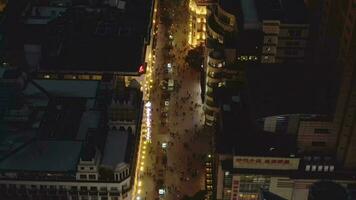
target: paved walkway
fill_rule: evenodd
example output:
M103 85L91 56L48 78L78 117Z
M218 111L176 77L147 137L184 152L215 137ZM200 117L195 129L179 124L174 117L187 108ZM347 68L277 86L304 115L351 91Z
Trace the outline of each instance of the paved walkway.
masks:
M177 200L186 195L190 196L201 190L205 187L204 183L205 179L204 159L210 148L209 142L211 137L204 129L202 104L200 96L200 72L196 71L185 64L184 59L188 49L187 46L188 14L187 16L188 8L182 6L178 10L174 10L173 40L174 47L171 52L173 59L169 60L165 60L163 55L165 49L163 48L168 41L164 33L168 29L160 24L158 30L158 34L156 54L155 79L154 87L152 91L151 99L153 111L152 116L153 127L152 138L152 142L147 148L148 153L144 161L146 166L144 174L141 179L142 183L142 195L143 199L152 200L159 199L158 192L158 188L166 188L166 193L163 199L172 200ZM160 88L160 81L167 78L175 80L175 89L170 94L169 106L167 114L162 114L163 107L164 103L162 97L164 90ZM168 74L165 68L168 62L173 63L173 74ZM165 142L169 145L164 150L160 145ZM179 15L175 13L186 13ZM161 121L166 121L163 125Z

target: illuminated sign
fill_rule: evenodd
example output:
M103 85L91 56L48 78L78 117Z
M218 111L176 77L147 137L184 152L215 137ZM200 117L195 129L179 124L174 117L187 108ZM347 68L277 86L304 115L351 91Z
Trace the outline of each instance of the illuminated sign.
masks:
M146 63L145 63L141 65L140 66L138 70L138 72L142 74L146 72Z
M239 156L235 156L234 159L234 168L239 168L260 169L268 169L289 170L298 169L299 165L299 158L293 158L273 157L259 157Z
M149 142L151 142L151 108L152 110L151 106L152 106L151 102L147 102L145 105L146 111L146 140Z

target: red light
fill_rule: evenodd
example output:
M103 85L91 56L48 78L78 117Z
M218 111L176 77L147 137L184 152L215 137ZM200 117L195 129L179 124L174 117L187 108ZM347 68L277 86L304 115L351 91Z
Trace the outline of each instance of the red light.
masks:
M145 70L143 65L142 64L139 68L139 73L144 73Z

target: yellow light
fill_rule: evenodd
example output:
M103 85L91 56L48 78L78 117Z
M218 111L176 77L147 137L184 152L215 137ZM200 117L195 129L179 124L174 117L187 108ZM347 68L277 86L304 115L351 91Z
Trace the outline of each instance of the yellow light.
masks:
M142 159L146 158L144 157L146 156L142 156Z
M141 189L140 188L137 192L139 195L141 193Z
M141 152L144 154L147 152L144 150Z
M142 185L142 181L139 181L138 184L139 187L143 186Z
M141 173L142 172L144 168L141 166L140 169Z

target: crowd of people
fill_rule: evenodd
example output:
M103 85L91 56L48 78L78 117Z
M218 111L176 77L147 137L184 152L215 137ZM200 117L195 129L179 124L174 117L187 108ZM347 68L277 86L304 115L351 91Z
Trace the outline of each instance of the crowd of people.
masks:
M189 67L185 60L185 56L189 50L189 46L187 42L188 24L187 16L175 14L174 24L170 27L161 26L159 34L166 35L161 33L167 30L173 37L172 47L169 52L170 56L168 58L164 56L164 45L158 46L156 50L157 54L157 62L154 71L154 89L151 96L151 101L154 108L153 116L159 116L152 123L153 137L153 141L148 147L148 159L152 164L145 169L142 178L147 178L152 180L156 186L161 187L160 184L163 180L166 191L166 195L165 199L179 199L185 195L191 195L201 189L201 181L204 176L204 164L206 152L200 147L201 139L204 134L202 128L204 116L203 115L200 94L200 87L192 86L192 82L199 84L199 72ZM168 115L161 115L163 102L167 99L162 97L165 92L159 85L161 80L169 78L175 79L175 89L170 93ZM173 71L171 74L166 70L167 63L172 63ZM168 118L168 123L164 126L158 121L164 118ZM163 43L169 44L170 38L161 38ZM165 135L160 138L156 137L155 134L160 134ZM150 193L145 192L147 200ZM162 143L166 143L167 147L163 148ZM167 162L162 162L163 157L167 159ZM156 191L153 200L158 197ZM175 13L184 13L176 10Z

